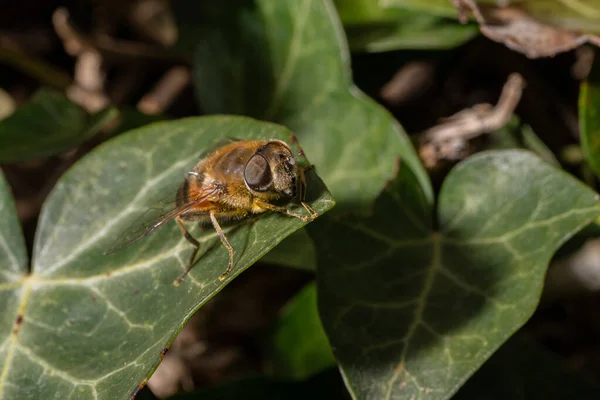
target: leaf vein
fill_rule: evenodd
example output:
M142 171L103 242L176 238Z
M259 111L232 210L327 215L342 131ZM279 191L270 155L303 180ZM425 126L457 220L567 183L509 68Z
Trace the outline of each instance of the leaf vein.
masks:
M439 233L432 235L432 242L433 246L431 263L424 277L423 284L423 288L418 299L418 306L415 310L414 316L405 336L403 338L405 345L400 356L400 364L395 368L394 373L389 381L385 399L390 400L392 395L394 385L402 372L409 374L404 367L406 363L406 359L412 338L416 332L419 325L423 320L423 316L427 302L428 297L431 292L436 277L436 273L441 266L441 242ZM422 391L422 389L416 379L412 379L414 384Z
M115 313L132 329L143 329L153 331L155 324L140 324L132 322L124 311L119 308L103 293L97 288L89 285L89 289L93 292L99 297L102 298L108 308Z
M176 170L190 163L188 158L175 163L153 178L148 180L128 205L111 219L108 219L103 228L97 231L85 240L81 241L78 246L72 249L68 255L53 265L43 270L43 266L39 266L42 270L41 276L46 276L59 270L75 258L82 252L98 240L106 236L107 232L125 216L135 209L138 203L156 183L162 181ZM43 248L40 253L43 253Z
M18 344L17 337L19 330L23 328L17 320L17 315L23 315L28 302L31 291L31 285L27 284L22 289L20 304L17 309L17 313L14 317L15 322L11 331L9 338L7 353L2 370L0 374L0 399L3 398L4 389L10 367L14 358L15 349Z

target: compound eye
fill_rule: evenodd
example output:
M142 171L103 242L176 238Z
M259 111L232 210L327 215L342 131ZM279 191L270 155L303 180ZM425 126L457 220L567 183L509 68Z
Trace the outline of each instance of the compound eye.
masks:
M265 158L259 154L255 154L247 163L244 170L244 179L249 188L258 192L264 192L272 188L273 180L269 164Z

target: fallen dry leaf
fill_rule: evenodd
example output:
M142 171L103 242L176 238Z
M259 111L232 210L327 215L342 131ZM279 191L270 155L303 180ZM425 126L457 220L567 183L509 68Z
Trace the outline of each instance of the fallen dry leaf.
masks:
M600 37L595 35L577 32L548 25L534 18L522 9L512 5L505 7L486 5L478 5L472 0L452 0L459 13L459 20L465 24L467 20L467 12L470 11L479 24L481 32L490 39L504 44L511 49L523 53L529 58L552 57L559 53L571 50L583 44L588 43L600 46Z

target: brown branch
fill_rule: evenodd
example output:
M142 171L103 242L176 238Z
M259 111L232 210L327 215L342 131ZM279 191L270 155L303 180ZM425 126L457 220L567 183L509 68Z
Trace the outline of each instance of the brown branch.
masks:
M414 61L406 64L381 88L380 93L381 98L389 104L400 104L405 102L427 89L432 83L436 67L435 63L423 61Z
M509 121L516 107L520 100L525 83L521 75L513 72L509 77L503 88L496 107L486 103L476 105L470 108L463 110L444 120L438 125L431 128L422 134L416 137L420 157L426 168L433 169L438 166L440 160L458 160L466 157L472 150L468 141L476 136L499 129Z
M576 59L574 63L571 68L571 74L573 78L580 81L586 79L590 73L594 62L595 57L595 53L593 48L589 46L584 45L576 50L575 53Z
M165 60L181 64L191 64L191 60L187 57L159 46L155 46L133 41L117 40L105 34L100 35L96 38L89 37L77 29L71 24L70 17L68 10L64 7L60 7L55 10L52 19L54 28L58 36L62 39L65 50L71 55L76 56L84 50L93 50L99 52L103 57L108 59L113 62L128 61L134 59Z
M509 121L514 111L520 100L525 84L524 80L521 75L517 73L513 73L509 77L503 88L496 107L486 104L477 105L469 109L463 110L451 117L447 119L442 123L430 129L423 134L420 139L423 142L441 142L460 139L467 140L488 132L499 129Z
M179 95L191 81L191 73L187 67L178 66L180 67L174 67L167 71L151 91L144 95L137 105L139 110L147 114L158 114L164 112Z

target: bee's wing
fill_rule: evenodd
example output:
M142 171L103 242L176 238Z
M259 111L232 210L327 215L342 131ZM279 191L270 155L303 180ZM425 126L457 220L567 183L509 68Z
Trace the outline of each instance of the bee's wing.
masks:
M187 212L196 207L207 200L217 192L216 188L212 187L203 190L194 198L185 203L173 208L171 204L161 209L150 209L140 218L130 228L123 232L110 248L105 253L106 255L111 254L123 248L130 246L162 226L166 223Z
M236 142L241 141L241 139L226 136L219 139L214 144L203 151L199 156L200 162L207 157L216 150L226 145ZM195 171L186 172L185 179L190 180L197 179L195 180L201 179L199 173Z

